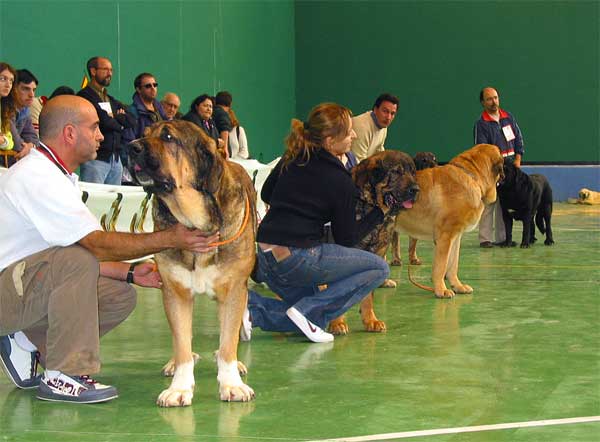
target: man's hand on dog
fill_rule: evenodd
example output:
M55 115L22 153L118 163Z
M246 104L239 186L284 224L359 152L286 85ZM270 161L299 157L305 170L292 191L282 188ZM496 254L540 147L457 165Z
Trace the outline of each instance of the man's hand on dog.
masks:
M211 245L219 240L219 232L212 234L207 234L196 229L190 229L180 223L179 223L167 229L173 236L175 247L176 248L182 249L197 253L207 252L217 247L213 245Z
M155 263L151 262L145 262L140 264L136 265L134 272L134 283L138 285L143 287L158 288L162 288L162 281L160 275L157 270Z

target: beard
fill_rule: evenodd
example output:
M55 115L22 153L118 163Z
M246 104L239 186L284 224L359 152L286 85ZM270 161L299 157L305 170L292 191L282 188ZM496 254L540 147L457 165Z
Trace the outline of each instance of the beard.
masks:
M108 76L101 80L97 78L96 80L100 86L107 87L109 86L111 81L111 77L109 76Z

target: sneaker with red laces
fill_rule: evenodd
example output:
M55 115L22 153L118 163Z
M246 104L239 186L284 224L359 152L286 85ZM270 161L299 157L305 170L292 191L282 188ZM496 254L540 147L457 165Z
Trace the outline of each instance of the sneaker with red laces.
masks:
M18 388L25 389L37 388L40 383L41 375L38 375L39 359L39 352L35 351L28 351L20 347L17 343L13 334L0 337L0 364L9 378Z
M42 378L38 388L37 397L39 399L48 401L78 403L84 404L105 402L114 399L118 397L118 393L116 388L112 386L102 384L86 375L78 376L71 376L62 372L58 372L57 376L49 377L46 372Z
M335 337L331 334L326 332L322 329L311 322L294 307L290 307L286 312L287 315L306 336L310 341L317 343L332 342Z

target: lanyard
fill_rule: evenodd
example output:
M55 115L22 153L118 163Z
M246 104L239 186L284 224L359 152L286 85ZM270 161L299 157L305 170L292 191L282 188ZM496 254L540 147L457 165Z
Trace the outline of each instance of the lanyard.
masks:
M71 175L61 161L49 147L44 144L45 143L40 142L39 146L37 147L38 151L43 154L54 164L60 169L63 174L70 178Z

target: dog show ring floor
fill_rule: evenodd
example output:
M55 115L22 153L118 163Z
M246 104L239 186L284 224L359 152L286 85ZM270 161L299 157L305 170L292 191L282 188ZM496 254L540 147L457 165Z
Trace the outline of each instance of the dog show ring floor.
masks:
M35 390L17 390L2 373L0 377L0 441L86 442L265 441L322 441L533 442L600 442L600 208L560 203L554 205L553 219L555 246L544 246L542 234L536 232L538 241L532 248L479 248L476 230L463 236L459 276L475 289L473 294L442 300L408 282L406 266L392 268L391 277L399 283L396 289L377 289L375 296L375 312L388 326L385 334L363 332L357 305L346 314L351 331L328 344L311 344L301 335L269 333L254 328L251 342L239 343L238 356L250 370L245 380L256 392L255 400L248 403L224 403L219 400L213 351L218 347L219 329L215 303L204 296L196 297L193 350L202 356L195 368L196 386L192 407L163 409L155 405L156 396L171 382L159 372L171 355L171 339L159 290L139 289L138 306L129 319L101 340L103 366L97 380L118 387L120 397L108 403L92 405L50 403L35 399ZM414 278L422 284L430 285L432 243L420 241L417 248L424 265L410 267ZM408 237L401 237L403 261L407 262ZM521 222L515 223L513 238L520 243Z

